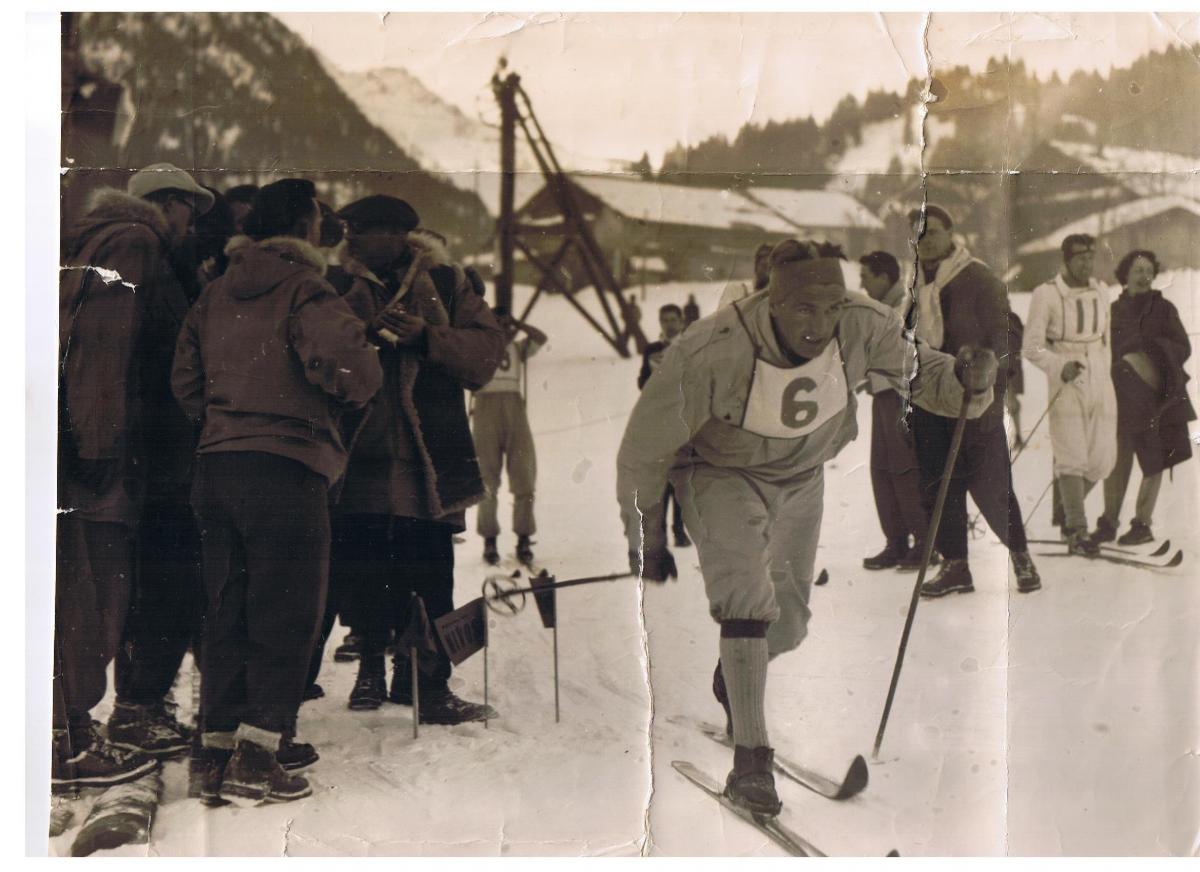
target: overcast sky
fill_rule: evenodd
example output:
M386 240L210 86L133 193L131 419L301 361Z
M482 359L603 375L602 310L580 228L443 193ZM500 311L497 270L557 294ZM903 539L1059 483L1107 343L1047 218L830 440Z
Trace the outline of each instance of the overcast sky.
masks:
M734 135L746 121L782 120L810 115L823 120L847 92L861 98L871 89L901 90L911 75L925 75L924 18L919 13L713 13L589 14L452 12L431 13L274 13L334 63L348 71L401 65L419 78L430 90L471 116L494 121L498 113L488 84L500 55L520 74L548 136L581 155L636 159L644 148L657 166L664 151L678 142L695 143L714 134ZM1057 70L1064 78L1077 68L1106 70L1173 43L1200 41L1200 16L1195 13L937 13L931 17L928 46L936 65L964 64L980 69L989 57L1010 54L1044 77Z

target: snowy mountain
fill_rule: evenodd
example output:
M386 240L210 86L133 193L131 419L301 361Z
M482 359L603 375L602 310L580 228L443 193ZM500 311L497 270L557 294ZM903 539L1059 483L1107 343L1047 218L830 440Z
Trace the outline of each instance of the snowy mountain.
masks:
M498 122L469 117L456 107L441 99L408 71L398 67L382 68L352 73L343 71L322 57L323 67L370 121L379 127L424 167L463 190L474 192L483 200L492 216L498 212L499 196L500 136ZM518 126L516 157L517 182L516 203L517 207L541 186L541 175L536 161ZM622 171L621 162L585 158L569 152L552 141L555 155L564 170L599 173ZM499 110L493 104L490 114L498 120ZM489 86L487 82L480 82L481 91Z
M428 173L416 157L363 114L327 72L307 44L272 15L261 13L91 13L75 15L81 56L92 69L129 89L135 113L133 127L120 161L122 167L134 168L166 160L196 172L202 181L220 187L244 181L261 183L292 173L315 179L322 196L338 206L367 193L389 193L411 201L427 224L462 240L481 240L491 226L477 198ZM64 145L70 163L70 143Z

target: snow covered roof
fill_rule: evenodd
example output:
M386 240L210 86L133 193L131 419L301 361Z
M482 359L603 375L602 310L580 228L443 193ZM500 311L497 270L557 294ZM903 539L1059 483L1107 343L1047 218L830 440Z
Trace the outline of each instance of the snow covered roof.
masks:
M745 193L749 199L760 202L787 220L804 227L818 228L823 227L877 229L882 228L882 222L864 205L845 193L825 190L804 190L773 188L754 188Z
M746 228L772 234L791 234L796 229L775 213L729 190L669 184L655 180L645 180L635 175L573 175L571 180L627 218L662 223L725 229Z
M625 218L661 223L722 229L749 229L772 235L795 235L800 228L876 228L882 225L859 201L844 193L828 191L806 191L772 188L757 188L746 194L728 190L671 184L634 175L605 174L601 175L572 175L571 180Z
M1019 255L1028 255L1048 251L1059 250L1063 238L1071 234L1085 234L1100 236L1115 229L1142 221L1167 211L1181 209L1200 218L1200 201L1177 195L1140 198L1087 216L1065 225L1045 236L1022 245L1018 250Z
M1129 177L1122 179L1122 183L1142 196L1170 194L1189 194L1197 182L1197 173L1200 168L1200 156L1186 155L1177 153L1112 146L1105 146L1102 151L1096 144L1051 140L1050 146L1093 172L1109 174L1133 174Z

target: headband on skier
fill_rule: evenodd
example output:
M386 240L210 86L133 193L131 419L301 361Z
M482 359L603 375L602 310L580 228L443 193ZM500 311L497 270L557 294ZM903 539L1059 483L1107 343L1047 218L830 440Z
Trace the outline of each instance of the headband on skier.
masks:
M841 259L836 258L818 258L784 262L772 265L768 290L771 297L788 297L800 294L808 296L842 295L846 289Z

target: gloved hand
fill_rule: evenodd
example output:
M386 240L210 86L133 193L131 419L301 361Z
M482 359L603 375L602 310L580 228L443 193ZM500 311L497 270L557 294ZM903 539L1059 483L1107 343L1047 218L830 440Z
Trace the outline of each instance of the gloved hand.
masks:
M644 566L642 566L638 551L632 550L628 552L630 570L635 576L639 575L642 579L659 583L665 583L668 578L678 578L677 569L672 555L666 548L650 550L644 551Z
M957 378L968 393L983 393L993 386L996 379L998 364L995 354L989 349L968 345L961 348L955 359L954 371Z
M1064 383L1071 383L1076 379L1085 368L1084 364L1078 361L1069 361L1063 368L1061 372L1061 378Z
M115 481L119 468L119 461L115 459L88 460L76 458L74 462L74 473L76 478L94 493L100 494L109 489Z
M398 331L403 331L403 323L401 319L402 310L395 308L386 308L375 316L368 326L367 331L370 339L377 342L386 342L392 345L396 345L398 341Z

